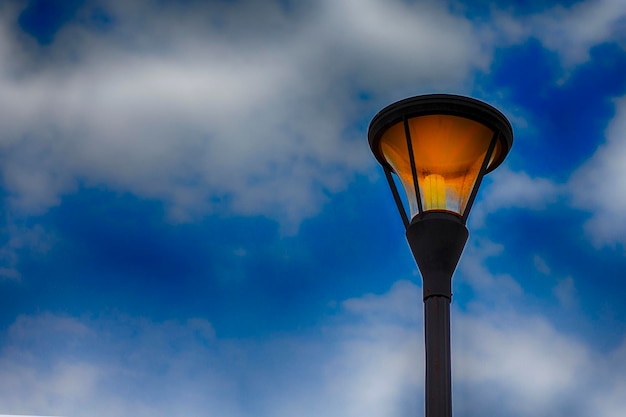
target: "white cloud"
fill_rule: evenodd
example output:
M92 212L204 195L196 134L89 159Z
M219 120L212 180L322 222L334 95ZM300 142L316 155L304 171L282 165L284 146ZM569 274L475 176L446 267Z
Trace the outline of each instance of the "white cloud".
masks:
M626 218L623 214L626 208L626 156L626 96L615 101L616 113L605 132L606 142L599 146L592 157L572 175L569 185L574 205L581 209L592 212L592 217L585 225L585 230L597 246L622 244L626 248Z
M517 208L540 210L557 201L564 193L563 187L548 178L532 177L525 172L516 172L511 170L504 166L485 177L479 193L482 198L478 200L472 210L469 218L474 227L482 226L487 215L502 209Z
M551 271L551 269L545 260L540 256L536 254L535 254L533 258L533 262L535 267L537 271L544 275L550 275Z
M359 417L365 415L398 416L408 407L416 410L419 402L414 394L420 390L420 337L415 324L420 311L416 308L409 314L414 317L410 326L393 322L394 311L387 312L387 320L381 321L374 316L359 316L354 325L356 311L328 322L321 338L318 333L275 336L265 340L219 338L205 319L157 323L145 319L120 315L96 319L67 317L48 314L20 317L9 329L0 353L0 412L97 417L115 415L151 416L200 415L273 417L304 416ZM390 305L397 297L405 298L400 289L416 295L416 289L407 283L398 283L392 292L380 297ZM345 302L356 306L358 300Z
M2 228L0 229L4 242L0 247L0 279L21 280L21 274L19 270L20 253L28 252L32 254L45 253L49 250L55 240L50 234L45 232L43 228L37 224L30 226L22 224L6 216L6 221Z
M594 359L584 344L560 333L541 317L525 317L518 315L508 315L492 314L478 317L464 316L456 318L453 333L457 341L453 365L455 380L458 384L459 406L468 415L482 415L497 406L501 415L522 416L537 416L537 410L542 410L540 415L563 415L568 409L568 404L574 404L578 410L584 410L589 404L585 399L577 398L599 375L593 375ZM592 398L601 393L592 391L585 394ZM617 378L614 374L612 384ZM575 413L570 415L587 415Z
M558 53L564 66L569 68L587 61L590 57L589 53L592 48L606 42L614 42L626 49L626 37L625 33L626 17L626 4L621 0L588 0L579 2L567 7L556 5L538 13L520 18L514 16L504 9L494 11L494 21L504 39L509 42L520 42L531 37L539 39L544 47Z
M594 1L584 1L567 8L559 6L542 15L537 16L533 21L535 28L534 32L538 34L544 46L559 52L566 65L581 63L589 59L589 51L592 47L608 41L625 42L626 38L624 34L624 24L626 17L626 4L620 0L598 0Z
M372 320L381 321L387 319L396 321L400 320L404 323L411 324L417 324L418 317L416 312L421 306L415 306L415 300L422 297L421 290L412 283L408 281L397 281L386 294L380 295L369 294L359 298L345 300L342 304L346 312Z
M487 266L488 262L499 257L505 253L503 245L493 242L487 239L474 237L469 239L458 266L453 282L453 292L457 294L464 290L462 286L457 286L456 282L468 285L472 290L473 295L471 304L475 307L482 305L491 307L495 306L504 311L509 309L524 296L522 287L510 273L494 273Z
M343 301L341 314L325 320L317 331L276 335L263 339L222 339L205 319L158 322L120 315L97 318L75 318L50 314L19 317L5 336L0 354L0 412L43 415L92 416L128 415L139 416L202 415L276 417L325 415L330 417L395 416L419 414L423 406L423 361L422 304L419 286L400 280L387 293ZM483 415L496 408L505 416L536 416L538 408L545 415L587 416L590 409L599 417L617 416L623 403L623 372L626 368L626 341L610 352L598 352L581 341L560 332L544 316L525 316L511 309L497 309L484 312L452 310L452 322L454 401L457 415Z
M566 308L570 308L576 305L578 300L575 284L573 278L568 276L568 277L558 280L557 285L553 289L553 293L556 297L561 305Z
M228 210L240 214L263 214L293 225L317 212L330 193L344 189L356 172L364 172L374 165L361 130L351 133L352 123L375 109L355 98L363 90L381 102L428 88L462 88L471 69L489 64L489 50L468 20L452 15L440 2L419 2L409 6L400 1L334 2L304 3L287 12L277 2L195 3L161 5L147 0L132 2L107 1L103 7L114 15L112 29L101 34L75 24L64 27L47 50L22 37L15 41L10 13L0 22L0 121L4 127L0 143L4 185L14 209L35 214L61 202L59 197L84 185L106 187L164 201L173 217L183 220L203 213Z

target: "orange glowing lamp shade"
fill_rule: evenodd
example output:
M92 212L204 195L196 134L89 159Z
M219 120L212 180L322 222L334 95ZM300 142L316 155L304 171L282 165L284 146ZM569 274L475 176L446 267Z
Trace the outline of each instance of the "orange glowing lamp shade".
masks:
M481 176L492 170L503 161L512 143L512 129L504 116L492 107L477 100L459 96L441 95L417 96L390 106L379 113L370 126L370 145L377 159L397 175L404 189L408 202L411 219L422 212L443 211L463 216L471 203L473 192L480 182ZM416 187L414 172L417 179L418 199L415 193Z
M430 115L411 118L408 122L420 194L424 211L441 210L462 214L479 173L494 134L493 130L475 121L457 116L443 115ZM380 148L384 157L399 177L409 200L411 217L417 214L418 209L404 126L404 122L398 122L383 134L380 141Z

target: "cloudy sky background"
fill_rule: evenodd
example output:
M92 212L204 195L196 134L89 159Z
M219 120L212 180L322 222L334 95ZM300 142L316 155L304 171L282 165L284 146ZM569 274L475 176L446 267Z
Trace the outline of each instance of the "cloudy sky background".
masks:
M423 414L423 338L420 278L403 235L402 224L382 174L367 146L366 129L375 112L394 101L418 94L441 92L469 95L498 107L514 124L515 142L505 164L486 178L469 219L470 238L453 282L452 326L454 414L458 416L499 415L505 417L622 417L626 408L626 287L622 280L626 264L626 4L621 0L542 2L355 0L328 1L6 0L0 3L0 168L2 215L0 222L0 413L61 416L400 417Z

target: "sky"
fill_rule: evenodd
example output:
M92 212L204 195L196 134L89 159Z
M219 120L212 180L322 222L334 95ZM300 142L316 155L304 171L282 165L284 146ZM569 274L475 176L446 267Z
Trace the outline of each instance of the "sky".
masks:
M451 311L454 416L550 417L623 417L626 406L626 282L626 3L622 0L547 1L377 0L3 0L0 11L0 414L81 417L204 416L227 417L403 417L423 415L424 366L421 283L391 192L367 142L368 123L380 109L402 98L431 93L462 94L482 100L501 110L513 124L514 144L503 165L485 177L468 221L470 237L454 277Z

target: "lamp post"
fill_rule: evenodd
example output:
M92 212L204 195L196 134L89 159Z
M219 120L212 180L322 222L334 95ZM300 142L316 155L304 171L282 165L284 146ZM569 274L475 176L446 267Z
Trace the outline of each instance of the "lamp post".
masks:
M466 97L443 94L416 96L391 104L379 112L370 123L368 137L371 150L383 169L406 229L406 236L422 277L423 285L426 370L425 380L425 417L451 417L450 303L452 295L451 280L469 235L465 224L483 177L502 163L511 148L513 138L512 127L504 115L488 104ZM399 179L409 205L407 214L392 174Z

